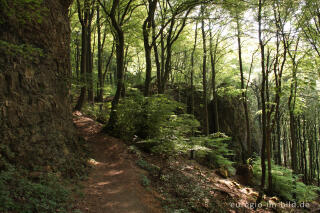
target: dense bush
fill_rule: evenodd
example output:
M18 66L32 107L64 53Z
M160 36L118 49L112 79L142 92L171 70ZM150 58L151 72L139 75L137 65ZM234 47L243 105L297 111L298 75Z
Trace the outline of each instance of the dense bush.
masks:
M144 160L141 159L137 161L136 164L141 168L147 171L152 175L154 175L154 176L159 174L160 169L159 167L152 164L150 164Z
M5 213L44 213L63 212L67 212L69 205L68 204L70 192L65 187L61 186L61 182L59 182L55 175L47 175L42 177L36 182L31 180L27 178L15 169L13 168L6 171L2 171L0 174L0 212Z
M190 154L190 150L196 150L196 159L201 163L211 168L223 168L227 170L230 174L234 174L235 170L233 166L233 162L229 159L234 153L228 148L228 144L231 140L231 138L222 133L217 133L207 136L200 136L194 137L192 136L199 126L199 122L191 115L185 114L180 115L175 115L171 117L162 130L162 134L158 137L146 140L142 142L145 147L149 148L151 152L164 155L170 156L175 154L184 153Z
M185 114L181 114L179 115L171 115L164 125L162 127L159 135L153 138L145 140L139 143L140 144L142 143L144 148L148 148L150 150L146 150L158 154L170 156L175 154L182 153L186 152L192 148L191 140L192 136L198 128L200 124L194 117L193 115Z
M195 134L199 135L198 129L201 124L196 120L193 115L187 114L183 114L183 106L177 102L171 100L165 96L159 95L148 97L143 97L140 93L136 92L121 101L118 107L118 119L115 132L112 133L117 136L129 140L136 137L144 140L138 141L136 145L144 150L163 155L170 156L181 153L188 153L192 150L197 150L198 155L202 162L206 165L213 168L226 168L230 173L234 173L233 163L228 157L232 155L227 143L231 138L222 133L216 133L209 136L202 136L194 137Z
M91 118L103 124L106 124L109 118L109 114L111 109L111 102L107 102L103 103L94 103L93 105L89 104L86 104L83 108L82 113Z
M314 200L317 196L316 191L320 189L318 187L306 185L300 181L298 181L299 177L297 175L293 175L292 170L272 163L272 175L273 191L282 198L289 201L306 202ZM261 170L261 161L259 157L253 164L254 181L258 184L260 183L261 175L262 171ZM268 179L268 175L266 172L266 180Z
M117 119L116 127L113 133L114 135L122 138L128 141L132 139L136 136L143 139L153 138L160 135L166 123L169 119L171 115L174 115L174 111L179 108L183 108L183 106L177 102L170 99L163 95L158 95L150 97L143 97L140 93L136 93L122 100L119 104L117 111L118 121Z
M202 163L211 168L223 168L227 170L230 174L234 174L235 170L233 166L233 162L229 159L233 154L233 152L228 148L228 144L231 140L231 138L222 133L218 132L205 137L205 136L201 137L197 137L193 139L193 143L198 145L197 148L197 157L200 161Z

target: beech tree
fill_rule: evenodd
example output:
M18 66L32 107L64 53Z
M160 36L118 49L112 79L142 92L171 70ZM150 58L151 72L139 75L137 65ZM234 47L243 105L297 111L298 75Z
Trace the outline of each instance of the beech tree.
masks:
M90 46L91 48L90 39L91 35L91 31L90 27L92 19L93 13L91 10L91 7L93 11L94 5L94 1L88 0L86 0L81 4L79 0L76 1L77 5L77 6L79 21L81 25L81 68L80 66L81 74L81 83L82 85L80 95L78 99L77 103L74 109L80 111L82 108L85 102L87 89L87 77L89 72L87 71L92 68L90 68L91 54L87 51L91 50L87 48Z

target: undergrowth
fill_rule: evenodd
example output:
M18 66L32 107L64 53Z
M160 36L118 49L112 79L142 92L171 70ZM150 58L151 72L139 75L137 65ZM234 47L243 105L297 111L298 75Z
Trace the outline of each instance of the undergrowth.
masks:
M235 170L233 166L234 162L233 162L229 159L234 155L233 151L228 148L228 143L232 143L231 138L222 133L218 132L210 135L209 136L197 137L193 139L196 146L194 146L198 149L196 153L196 158L198 158L200 162L210 168L223 168L227 170L231 175L235 174ZM205 149L201 147L205 147L207 149Z
M153 138L161 135L163 129L167 121L172 114L173 116L175 110L184 107L176 101L174 101L163 95L158 95L150 97L145 97L141 95L138 91L130 96L122 100L121 101L118 106L117 111L118 120L117 121L115 130L113 132L114 136L120 137L128 142L130 142L134 137L138 137L144 139Z
M292 170L278 165L275 165L272 161L272 174L273 192L285 200L291 201L304 202L314 201L317 197L317 191L320 191L319 187L309 185L305 185L302 181L298 181L300 175L293 174ZM254 179L257 184L259 184L261 177L262 170L261 169L261 161L259 157L253 164L253 169ZM268 175L266 172L266 180L268 180Z
M0 212L5 213L44 213L63 212L67 212L70 207L70 196L71 192L55 174L48 174L39 176L37 180L33 180L27 176L26 171L19 171L13 167L12 167L5 171L0 172Z
M136 162L139 167L147 171L151 174L154 175L158 175L160 169L159 167L152 164L150 164L144 160L142 159L140 159Z
M215 200L215 199L212 195L214 189L207 185L200 179L197 178L192 175L187 175L179 170L173 170L169 171L161 177L161 179L157 182L158 186L158 190L162 193L164 198L163 203L164 208L168 213L179 212L189 213L194 212L204 213L205 212L214 212L219 213L226 212L223 208L222 204L219 200Z

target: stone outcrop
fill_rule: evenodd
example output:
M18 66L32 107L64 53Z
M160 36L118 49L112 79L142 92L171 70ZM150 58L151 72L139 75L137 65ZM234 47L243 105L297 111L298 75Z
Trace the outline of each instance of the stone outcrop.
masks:
M70 1L45 0L40 4L29 1L18 4L16 0L11 1L1 1L0 10L0 169L7 162L33 170L45 169L51 171L58 171L71 176L75 173L74 168L83 164L81 156L75 156L83 154L82 145L79 145L79 140L72 122L72 117L69 94L70 81L70 62L69 53L70 31L68 16L68 9Z

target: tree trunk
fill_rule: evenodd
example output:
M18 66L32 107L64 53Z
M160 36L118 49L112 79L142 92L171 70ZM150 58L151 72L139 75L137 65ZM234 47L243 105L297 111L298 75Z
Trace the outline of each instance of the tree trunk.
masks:
M93 82L93 67L92 58L93 56L91 44L91 23L92 17L90 20L89 18L89 23L88 27L87 36L88 37L87 40L88 41L87 46L88 44L87 51L88 51L87 56L87 81L88 89L87 87L88 93L88 101L91 105L92 104L94 103L94 99Z
M146 97L150 95L150 88L152 72L152 64L151 55L152 47L154 44L155 46L153 38L152 40L152 44L149 44L149 36L150 38L149 32L154 22L154 16L157 4L157 0L148 0L148 15L143 24L143 37L145 53L146 67L146 76L145 83L144 96L146 96Z
M102 55L101 38L101 33L100 16L100 6L98 3L97 8L97 25L98 43L98 62L97 60L98 66L97 65L98 71L98 85L97 92L98 90L97 99L98 102L102 102L103 100L103 89L104 81L102 71Z
M287 168L288 166L288 159L287 154L289 153L287 142L288 141L287 138L287 125L286 123L282 126L284 126L283 129L283 149L284 167Z
M198 22L196 22L195 35L194 44L193 49L191 55L191 66L190 83L191 98L190 109L190 114L194 115L194 84L194 57L196 49L197 44L198 26Z
M79 98L78 99L77 103L74 109L75 110L81 111L86 99L87 83L87 77L86 79L87 71L87 32L87 28L84 24L84 26L82 26L82 33L81 58L81 68L80 66L81 74L81 83L82 85Z
M318 131L318 132L315 143L316 143L316 160L317 174L317 178L318 188L320 185L320 165L319 160L320 162L319 155L320 149L319 145L320 135L320 125L319 127L320 123L318 119L317 118L316 123L319 125L317 126L316 124L316 127ZM319 113L317 113L317 114L319 118Z
M162 83L161 81L162 77L161 70L161 65L159 57L158 48L156 42L156 37L155 39L156 34L155 29L156 27L154 22L153 20L152 27L152 39L154 43L153 47L155 59L156 66L157 72L157 83L158 93L160 93L160 88ZM162 38L161 36L161 40L163 40Z
M171 73L171 68L172 50L172 46L179 37L181 33L186 25L186 21L188 16L191 11L192 8L189 8L186 12L184 17L183 18L182 23L180 23L180 27L176 26L177 19L178 20L174 14L170 21L170 26L168 30L166 40L166 44L164 44L163 33L163 29L161 32L161 64L162 62L161 71L161 83L158 89L159 93L162 94L164 93Z
M269 84L269 69L271 69L270 60L270 51L268 48L267 55L267 63L265 67L264 83L265 85L265 100L264 100L266 107L266 128L266 149L268 168L268 192L272 194L272 186L273 188L272 181L272 168L271 158L272 154L271 151L272 149L271 144L272 146L271 140L271 136L274 124L271 121L272 114L274 110L274 106L270 104Z
M78 17L81 24L82 32L81 38L82 42L81 49L81 83L82 85L79 98L78 99L77 103L74 109L80 111L82 108L86 100L87 84L87 77L88 73L89 65L88 61L90 60L88 53L88 45L90 45L89 41L88 40L88 34L90 30L89 26L90 16L90 4L89 0L85 0L84 3L84 7L85 8L81 9L81 5L79 0L77 0L77 3Z
M77 33L76 44L76 57L75 55L76 59L75 61L76 63L76 78L78 82L80 79L80 71L79 69L80 65L79 67L80 61L80 57L79 38L78 34Z
M214 123L213 132L219 132L220 129L219 124L218 105L218 101L216 89L216 71L217 55L217 51L219 40L219 35L216 41L214 51L213 48L213 38L212 33L211 24L209 25L210 35L210 53L211 69L212 77L211 81L212 85L213 103L213 119Z
M291 91L288 102L289 113L290 131L291 141L292 145L291 152L291 167L296 174L298 171L298 170L297 163L298 165L297 156L297 145L296 130L295 117L294 113L293 94L293 88L294 86L292 82L291 85Z
M116 93L112 101L112 104L110 116L108 123L105 129L109 132L111 132L114 130L117 120L117 111L116 113L117 108L120 98L121 92L123 88L123 84L124 78L123 80L124 72L124 47L125 49L124 40L124 33L121 27L116 18L116 8L117 8L119 4L119 0L113 0L112 8L111 11L110 16L112 25L115 30L116 47L116 51L117 73L117 86Z
M261 53L261 70L262 76L261 95L262 115L262 137L261 158L261 167L262 171L261 180L261 189L262 191L265 185L265 174L266 170L265 159L266 143L267 139L266 126L266 115L265 94L265 78L266 80L265 73L265 54L264 50L265 44L263 43L262 36L262 0L259 0L259 7L258 18L259 28L258 32L259 36L259 42Z
M246 134L247 150L246 157L252 156L251 155L251 138L249 114L248 110L247 101L247 95L245 91L245 83L243 66L242 59L242 53L241 38L241 34L240 21L238 16L238 14L236 18L237 24L237 31L238 51L239 65L241 80L241 88L243 92L242 93L242 101L245 114L246 126Z
M208 111L207 100L207 77L206 79L207 71L207 65L206 67L207 59L207 53L206 40L205 23L204 19L202 19L202 25L201 30L202 28L203 49L203 59L202 74L203 92L203 133L208 136L209 132ZM202 5L202 15L204 9Z

